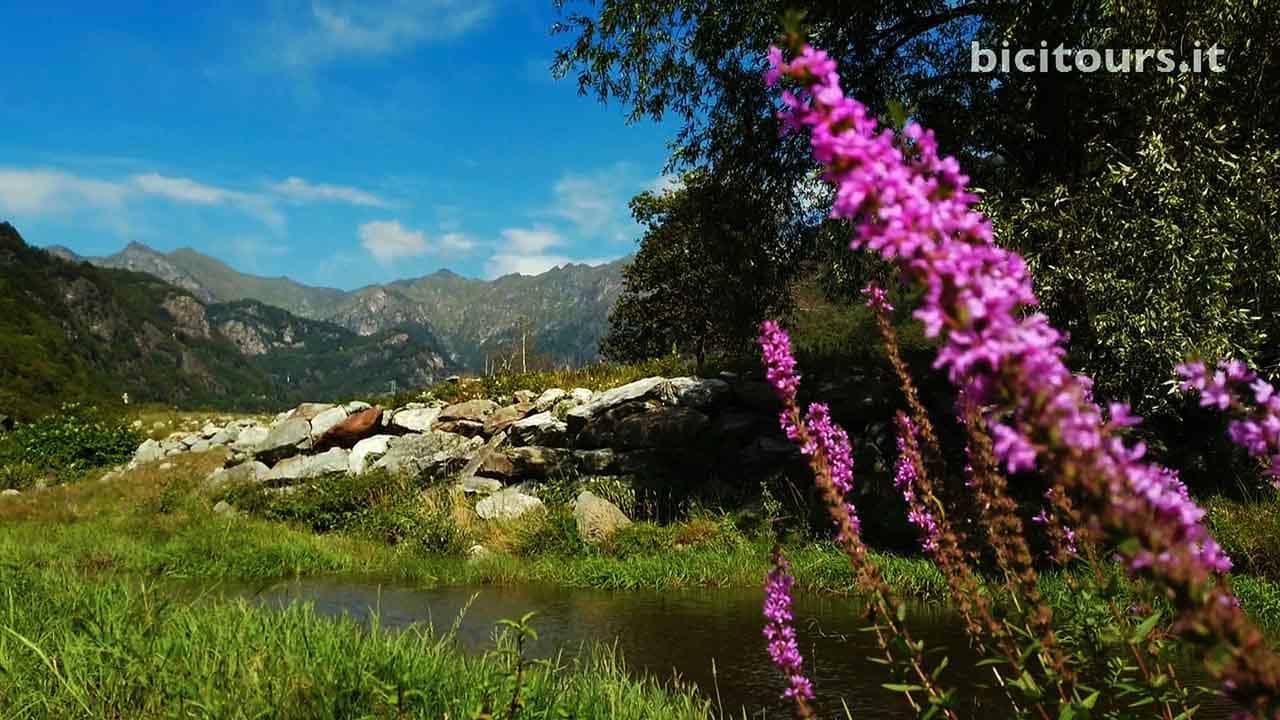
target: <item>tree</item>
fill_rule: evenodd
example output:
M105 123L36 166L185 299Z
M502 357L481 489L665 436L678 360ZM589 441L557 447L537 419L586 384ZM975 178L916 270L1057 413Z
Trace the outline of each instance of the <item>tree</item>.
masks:
M768 200L741 186L741 179L731 174L716 176L704 170L685 173L678 186L659 195L646 191L630 202L635 219L647 227L638 253L624 271L624 290L610 317L610 328L602 343L602 353L612 360L633 361L677 352L693 356L700 369L711 355L731 355L747 350L761 319L786 311L789 298L786 290L796 264L793 254L803 243L795 226L788 225L781 216L762 226L742 221L756 216L745 208Z
M1130 398L1148 412L1169 409L1158 389L1181 353L1233 351L1259 360L1276 338L1271 318L1280 316L1275 239L1274 150L1280 134L1280 3L1231 0L1210 3L1173 0L786 0L598 0L586 14L574 0L556 0L564 16L555 30L571 38L556 55L556 72L576 78L580 91L627 106L631 119L673 117L680 123L671 164L719 169L755 158L754 171L774 188L799 188L812 181L808 147L777 135L777 99L760 82L767 47L778 38L783 12L803 9L808 37L839 60L845 89L884 117L899 103L915 119L936 130L940 145L956 155L986 194L999 238L1028 255L1053 322L1071 329L1073 362L1100 380L1099 399ZM1184 60L1196 46L1224 48L1226 72L971 72L970 43L987 48L1074 49L1175 49ZM804 255L829 258L828 286L850 301L869 271L845 252L846 229L814 220L813 206L794 201L780 212L812 229ZM748 204L740 221L748 225L767 219L772 208Z

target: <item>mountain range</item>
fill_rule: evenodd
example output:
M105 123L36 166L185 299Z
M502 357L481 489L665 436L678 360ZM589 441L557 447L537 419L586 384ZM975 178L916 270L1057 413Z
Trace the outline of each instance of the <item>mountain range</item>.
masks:
M65 400L118 401L123 392L138 400L192 406L277 409L302 400L344 398L424 386L453 374L519 366L521 349L527 361L573 366L595 360L609 312L620 291L623 261L596 267L569 265L535 276L512 275L488 281L466 278L445 270L424 277L346 291L242 273L215 259L186 248L164 254L136 242L110 257L82 257L64 247L37 248L27 244L11 224L0 222L0 412L25 418L50 410Z
M331 322L365 337L404 325L421 327L439 339L452 365L481 373L501 358L509 360L512 343L522 339L527 357L531 349L545 360L558 365L582 365L598 359L598 345L622 285L622 270L629 258L598 266L565 265L534 276L514 274L487 281L464 277L445 269L423 277L345 291L304 285L285 277L269 278L239 272L219 260L186 248L163 254L141 243L132 243L118 253L102 257L80 257L60 246L46 249L66 259L83 260L97 266L146 273L185 290L206 304L252 300L281 309L302 318Z

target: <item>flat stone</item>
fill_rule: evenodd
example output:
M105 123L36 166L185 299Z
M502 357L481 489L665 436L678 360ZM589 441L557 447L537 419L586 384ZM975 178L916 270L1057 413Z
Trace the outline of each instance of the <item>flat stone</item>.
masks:
M483 431L486 435L491 435L505 429L526 416L534 408L531 403L526 402L502 407L491 414L484 422Z
M269 435L269 429L256 424L240 428L238 435L232 443L233 448L238 449L253 449L266 440Z
M391 435L377 435L360 440L351 450L348 459L348 472L356 475L363 474L370 463L375 462L386 454L390 443L396 437Z
M500 480L475 476L471 476L464 479L458 484L465 494L479 494L488 495L497 492L503 488L503 484Z
M382 410L376 406L360 410L328 429L315 443L315 449L326 449L332 447L352 448L361 440L370 436L378 430L383 414Z
M295 455L311 447L310 422L304 418L293 417L273 426L264 440L254 450L255 457L265 463L273 465L281 460Z
M517 404L531 404L538 396L538 394L529 390L518 390L513 393L513 398Z
M519 478L543 478L555 470L567 467L573 462L573 454L570 450L535 446L512 447L503 452L491 455L480 468L479 473L486 476L512 479Z
M529 445L562 446L567 444L567 424L555 418L552 413L544 411L524 418L511 424L509 430L514 446Z
M464 483L475 475L487 458L497 450L507 439L506 431L500 431L488 440L474 455L461 470L459 476Z
M440 421L461 420L483 423L488 417L498 409L498 404L490 400L484 399L476 399L447 406L441 412L439 417Z
M591 402L596 397L596 393L587 388L573 388L569 394L571 399L578 404L585 404Z
M464 466L474 452L483 444L483 440L450 433L434 431L426 434L400 436L389 442L388 452L374 464L374 468L384 468L395 474L404 474L416 478L428 478L452 473Z
M395 411L392 415L389 426L394 429L406 432L425 433L431 430L432 426L441 414L441 410L437 408L421 407L419 408L406 408Z
M335 407L333 404L325 403L303 403L293 410L289 416L292 419L303 419L309 421L323 413Z
M726 381L719 379L704 379L689 377L678 377L670 379L659 387L658 392L666 403L703 410L717 407L724 404L731 396L731 387Z
M536 412L540 413L549 411L561 400L569 394L561 388L550 388L537 397L534 403L534 408Z
M588 403L567 412L566 421L571 433L576 433L589 423L594 417L625 403L642 399L654 392L667 379L660 377L652 377L633 382L607 391L595 396Z
M274 486L291 484L295 481L313 478L333 473L346 473L348 469L348 451L340 448L334 448L320 454L309 456L295 456L281 461L268 472L264 482Z
M485 425L481 422L466 420L451 420L438 423L434 428L436 431L462 435L468 437L478 437L484 434Z
M193 453L200 453L207 452L212 449L213 445L208 440L202 439L190 446L189 450Z
M207 423L201 428L200 434L202 438L207 439L212 437L222 430L220 427L211 423Z
M513 488L507 488L491 495L478 502L476 506L476 514L484 520L511 520L516 519L531 511L545 507L543 503L539 498L525 494Z
M271 469L264 464L256 461L251 461L225 468L220 468L210 473L202 484L202 489L208 492L213 492L228 486L256 483L265 480Z
M342 407L335 407L320 413L311 419L311 433L313 440L317 440L325 435L329 430L347 419L347 411Z
M346 403L342 406L349 416L368 409L372 406L369 403L361 401L354 401Z

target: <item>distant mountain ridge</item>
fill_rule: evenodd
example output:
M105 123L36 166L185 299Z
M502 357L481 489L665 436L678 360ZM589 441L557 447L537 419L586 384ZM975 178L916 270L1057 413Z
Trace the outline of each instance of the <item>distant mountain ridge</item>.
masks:
M396 328L421 328L441 342L452 364L477 372L493 364L495 356L507 357L522 334L527 351L538 353L559 364L581 365L598 359L598 344L607 327L608 315L621 292L624 259L600 266L566 265L535 276L509 275L490 281L467 278L445 269L422 277L346 291L305 285L285 277L269 278L243 273L216 259L187 248L162 253L137 242L111 256L82 258L97 266L144 272L190 292L204 303L223 303L251 300L288 311L300 317L334 323L365 337ZM55 255L80 257L64 248L49 248Z
M97 267L61 247L46 251L27 245L14 226L0 221L0 413L26 418L52 411L63 401L118 402L125 392L136 401L246 409L279 409L304 400L353 397L427 385L459 371L429 328L392 326L364 336L335 324L303 318L260 302L208 303L189 286L193 281L134 246L123 260L144 271ZM160 278L162 273L181 284Z

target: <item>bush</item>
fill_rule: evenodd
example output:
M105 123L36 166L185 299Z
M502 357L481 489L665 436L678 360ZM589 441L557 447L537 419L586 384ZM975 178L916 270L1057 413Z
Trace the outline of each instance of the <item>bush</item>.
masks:
M0 438L0 463L6 470L0 477L0 484L31 482L41 473L53 473L66 480L88 469L117 464L128 460L144 437L118 420L106 419L95 407L78 404L64 404L59 412L31 423L22 425Z
M543 512L532 513L522 518L513 525L514 540L512 550L515 554L528 557L536 555L548 555L565 557L579 554L585 549L585 545L578 534L577 525L572 513L565 507L551 507Z
M644 521L634 523L618 530L606 542L604 548L608 553L622 559L633 557L659 555L673 550L677 542L677 527L660 525L652 522Z

